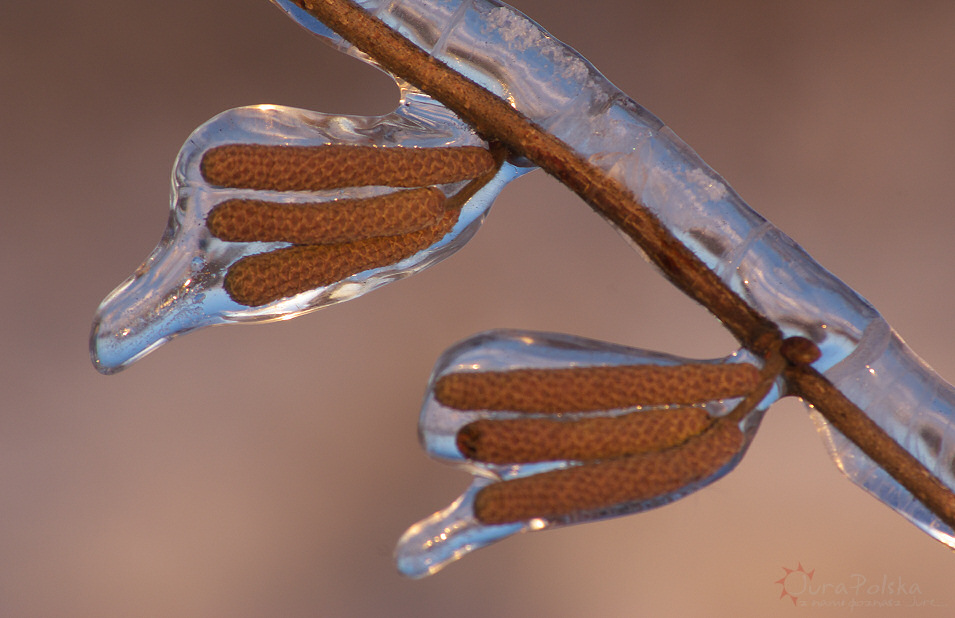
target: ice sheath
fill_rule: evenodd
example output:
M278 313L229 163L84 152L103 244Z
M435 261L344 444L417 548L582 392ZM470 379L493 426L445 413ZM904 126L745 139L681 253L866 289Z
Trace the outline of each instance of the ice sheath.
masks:
M580 155L622 183L745 302L777 325L785 336L803 336L815 342L823 354L812 366L950 488L955 486L955 390L914 354L867 301L818 264L787 236L751 209L728 184L657 118L617 89L583 58L515 9L491 0L402 0L391 2L367 0L358 4L434 57L505 100L539 126L572 147ZM838 466L853 480L943 542L955 546L952 531L817 414L812 414ZM364 56L292 2L276 0L295 19L349 54Z
M773 322L785 337L802 336L817 344L823 355L811 365L949 488L955 488L955 390L922 362L866 301L810 258L798 245L746 205L728 185L658 119L613 86L583 58L518 11L492 0L367 0L359 4L430 55L492 92L627 188L663 225L754 311ZM350 275L341 281L255 308L235 303L222 289L222 273L243 257L277 249L282 243L230 243L211 237L204 221L214 206L230 199L261 199L253 190L209 186L198 171L202 154L218 146L239 143L296 145L353 144L381 147L487 146L463 121L437 102L398 79L403 101L394 113L376 118L334 116L276 106L258 106L228 111L198 128L182 149L174 171L171 223L159 246L135 274L105 300L95 319L91 342L94 362L103 373L118 371L176 335L207 325L284 319L357 296L422 269L454 252L475 232L495 196L507 182L532 169L527 161L512 157L485 188L468 200L454 229L430 247L398 263ZM673 363L682 361L557 336L521 333L495 333L458 346L440 359L436 376L466 361L489 369L514 367L523 359L531 366L579 363L582 357L596 364L632 362ZM472 528L457 526L475 490L498 479L535 473L532 467L515 472L487 469L462 499L409 531L399 549L399 566L411 575L423 575L477 547L539 523ZM837 464L847 476L941 541L955 548L955 533L814 411L813 416ZM292 0L271 0L296 21L351 56L370 60ZM353 190L266 196L279 202L374 197L387 193L378 186ZM442 450L446 438L432 423L443 418L429 399L422 414L422 434L431 453L456 459ZM784 391L769 397L746 428L749 437L763 409ZM449 196L461 189L454 184L438 187ZM673 500L699 487L688 487L668 498ZM615 514L656 505L631 505ZM740 362L745 356L715 362Z

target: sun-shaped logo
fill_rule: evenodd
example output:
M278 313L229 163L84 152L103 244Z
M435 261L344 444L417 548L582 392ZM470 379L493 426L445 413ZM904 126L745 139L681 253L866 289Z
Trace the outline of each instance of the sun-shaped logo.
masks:
M799 561L797 568L793 569L782 567L785 573L782 578L773 583L781 584L781 589L780 600L788 596L796 606L798 596L807 590L814 574L815 568L807 572Z

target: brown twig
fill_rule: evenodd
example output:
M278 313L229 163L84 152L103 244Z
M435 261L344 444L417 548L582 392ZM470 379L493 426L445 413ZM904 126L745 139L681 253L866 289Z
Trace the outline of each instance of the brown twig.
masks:
M400 77L447 106L469 124L485 139L499 141L512 151L530 160L577 193L593 208L631 237L672 283L719 318L743 346L764 357L781 344L781 332L771 321L747 305L689 250L666 230L659 220L622 185L577 155L569 146L542 129L499 98L432 57L350 0L295 0L299 5L394 75ZM950 527L955 528L955 495L826 379L806 363L791 361L785 375L792 393L805 399L839 430Z

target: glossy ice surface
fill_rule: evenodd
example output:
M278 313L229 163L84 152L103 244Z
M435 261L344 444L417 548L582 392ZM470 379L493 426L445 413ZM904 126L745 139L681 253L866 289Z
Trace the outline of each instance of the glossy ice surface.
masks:
M519 418L526 415L510 412L456 410L442 405L435 399L432 386L439 377L455 371L493 371L520 368L549 369L588 366L650 365L669 366L698 361L565 335L518 331L494 331L478 335L452 347L437 361L422 411L419 427L425 449L433 457L469 468L474 475L471 486L449 507L417 523L402 536L396 552L398 567L406 575L417 577L432 574L453 560L514 533L588 521L646 510L674 501L715 481L735 467L745 450L715 475L656 500L623 504L604 510L576 514L571 517L556 519L537 518L517 524L485 525L475 518L473 506L476 493L489 484L571 466L575 463L562 460L528 464L498 465L466 461L455 445L455 437L462 426L479 419ZM748 443L753 437L765 410L779 397L779 389L774 390L742 420L741 427ZM738 400L709 401L704 407L711 416L721 417L732 409ZM727 358L708 361L714 363L759 362L746 352L742 351ZM633 412L636 408L606 411L610 417Z
M507 181L526 171L505 163L498 175L466 203L452 232L424 251L395 264L359 273L333 284L258 307L249 307L234 302L222 287L225 270L242 257L284 246L288 243L231 243L212 237L204 222L212 207L228 199L247 197L289 203L305 199L327 201L345 197L370 197L392 191L383 187L364 187L313 192L285 191L257 191L209 186L198 169L202 155L214 146L236 143L309 146L331 144L413 147L441 147L485 144L451 113L419 93L405 91L400 107L393 113L379 118L336 116L278 106L264 105L234 109L217 116L195 131L180 151L174 170L169 225L159 245L136 272L105 299L97 312L91 337L91 352L95 366L103 373L117 372L175 336L201 327L233 322L249 322L288 319L327 305L353 298L425 268L455 251L475 233L494 197ZM454 195L465 183L440 186L447 195Z
M499 96L623 184L736 293L790 336L808 337L823 353L814 366L949 487L955 487L955 390L918 359L869 303L815 262L797 244L747 206L728 184L660 121L609 83L595 68L524 15L501 3L483 0L361 2L363 6L421 48ZM93 330L93 355L100 371L114 372L179 333L210 324L288 318L329 303L350 299L390 280L411 274L453 251L472 234L491 200L505 183L527 169L506 164L496 179L472 199L454 232L433 247L401 263L352 276L336 284L255 309L235 305L221 290L221 272L241 256L267 249L253 245L233 246L208 237L202 224L210 206L223 198L222 189L205 187L196 174L197 155L214 144L237 141L259 143L362 143L415 146L481 143L471 131L442 106L406 87L402 106L393 115L372 119L343 118L266 106L228 112L198 130L183 149L176 167L170 227L160 246L138 272L103 303ZM456 503L409 530L398 549L399 566L410 575L427 574L470 550L513 533L560 522L533 521L489 528L475 524L469 510L476 489L509 476L536 473L538 467L498 470L488 466L475 468L476 482ZM837 464L853 480L942 542L955 546L953 533L820 417L815 418ZM477 355L479 366L515 367L527 363L567 363L599 353L592 344L576 341L554 347L555 338L531 336L522 349L521 337L485 337L450 351L439 363L436 376L463 356ZM461 421L427 400L422 415L422 437L427 448L436 455L455 460L446 438ZM291 1L273 1L309 30L354 56L364 57ZM622 513L657 505L625 504ZM693 486L665 498L671 501L699 487ZM620 513L615 511L588 515L584 520ZM669 362L662 357L647 356L647 362ZM606 353L642 356L640 351Z
M364 7L428 52L495 93L630 188L636 197L662 220L668 228L753 307L774 321L786 336L801 335L815 342L824 354L814 365L873 419L950 487L955 487L955 408L955 390L912 353L869 303L819 265L792 240L746 205L730 186L657 118L614 87L589 63L521 13L501 3L485 0L361 2ZM954 533L819 416L813 414L837 464L852 479L943 542L955 546Z

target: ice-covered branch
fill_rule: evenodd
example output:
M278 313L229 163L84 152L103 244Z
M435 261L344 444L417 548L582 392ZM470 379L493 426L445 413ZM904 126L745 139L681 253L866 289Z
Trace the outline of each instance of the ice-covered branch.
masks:
M797 244L756 212L661 121L608 82L590 63L519 12L495 0L271 0L294 20L348 54L376 64L395 77L403 96L395 112L378 117L335 116L270 104L223 112L192 133L176 161L168 232L144 264L103 302L93 323L92 359L102 373L116 372L180 333L213 324L284 319L359 296L446 258L470 239L504 184L539 167L556 177L634 243L671 282L721 320L743 347L721 359L687 359L556 334L501 331L480 334L449 349L436 364L419 422L424 446L435 457L466 465L476 475L470 487L454 504L411 527L399 544L398 565L408 575L425 576L469 551L514 533L640 511L681 498L725 475L741 460L769 406L783 396L801 396L809 405L837 464L848 477L939 540L955 548L955 390L912 353L871 304L813 260Z
M593 208L626 233L677 287L706 307L725 324L744 347L759 355L780 344L783 336L775 324L746 302L696 255L677 239L643 203L625 186L607 172L497 96L428 53L350 0L301 0L298 4L382 67L440 101L474 127L483 138L502 142L512 151L532 161L580 195ZM802 397L835 427L928 508L950 528L955 527L955 496L949 488L836 387L831 380L808 364L794 363L785 373L791 393Z

